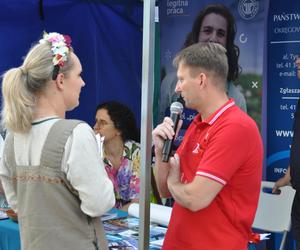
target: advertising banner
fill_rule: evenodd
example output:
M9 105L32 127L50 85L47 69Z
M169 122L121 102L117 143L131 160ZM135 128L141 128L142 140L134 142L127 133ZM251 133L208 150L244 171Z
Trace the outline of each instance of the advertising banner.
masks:
M205 0L186 0L182 1L170 0L159 1L160 34L160 50L161 80L159 106L158 122L162 121L164 116L168 113L170 104L178 99L178 95L173 94L177 80L175 70L172 65L172 61L178 51L185 47L188 42L189 38L193 32L193 28L199 20L199 15L212 4L225 6L233 17L233 21L225 20L225 25L228 29L227 33L228 37L224 44L228 51L234 48L238 51L238 68L234 65L231 67L240 74L237 75L233 74L228 81L228 94L235 99L237 105L247 112L257 123L260 128L261 124L261 118L263 66L263 52L268 1L248 0L225 0L216 2ZM184 131L195 116L195 111L185 109L183 113L184 124L183 128L178 137L176 143L179 144L183 137ZM235 34L230 33L231 28L235 30ZM228 42L231 38L233 42Z
M300 54L300 5L294 1L290 0L286 1L270 1L268 20L267 57L267 89L266 93L267 99L267 176L268 180L276 180L284 174L289 164L290 147L293 135L293 127L294 115L299 97L300 93L300 81L297 77L295 61Z

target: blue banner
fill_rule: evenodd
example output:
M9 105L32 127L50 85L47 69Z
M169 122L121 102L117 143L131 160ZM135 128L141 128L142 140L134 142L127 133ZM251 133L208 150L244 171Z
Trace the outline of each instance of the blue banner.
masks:
M296 75L296 66L295 61L300 53L300 7L299 3L292 0L270 2L268 18L267 55L267 92L266 90L267 99L267 179L275 181L284 174L289 164L290 147L293 135L293 130L294 114L299 97L300 91L300 81Z

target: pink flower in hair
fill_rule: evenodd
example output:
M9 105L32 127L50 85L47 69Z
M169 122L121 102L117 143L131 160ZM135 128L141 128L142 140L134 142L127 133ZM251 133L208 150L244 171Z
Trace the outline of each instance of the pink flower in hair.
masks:
M42 43L49 42L51 45L51 50L53 54L53 62L54 66L58 64L62 68L64 64L67 60L67 55L69 54L71 45L71 40L70 36L66 35L62 35L58 33L54 32L48 34L45 32L42 39L38 42Z

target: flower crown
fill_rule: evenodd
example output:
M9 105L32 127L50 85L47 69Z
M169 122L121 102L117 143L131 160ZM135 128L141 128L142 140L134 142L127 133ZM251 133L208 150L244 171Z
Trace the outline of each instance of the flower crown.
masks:
M67 61L67 55L69 54L71 45L71 40L70 36L66 35L64 35L54 32L47 34L49 33L44 32L43 37L44 38L39 41L40 44L48 42L51 44L51 50L54 56L52 61L54 66L58 65L59 67L63 67L65 62Z
M65 62L67 61L67 57L70 51L71 45L71 40L70 36L66 35L64 35L54 32L48 34L48 33L44 32L43 37L39 42L41 44L48 42L51 44L51 50L53 54L53 60L52 60L54 67L52 75L52 80L56 80L57 77L59 72L60 67L63 67Z

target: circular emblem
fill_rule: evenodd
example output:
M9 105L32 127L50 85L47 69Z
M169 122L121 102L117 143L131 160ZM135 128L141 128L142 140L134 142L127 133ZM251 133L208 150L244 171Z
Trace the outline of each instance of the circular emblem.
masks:
M259 1L257 0L239 0L238 9L238 11L241 17L246 20L249 20L254 18L258 12L259 8Z

